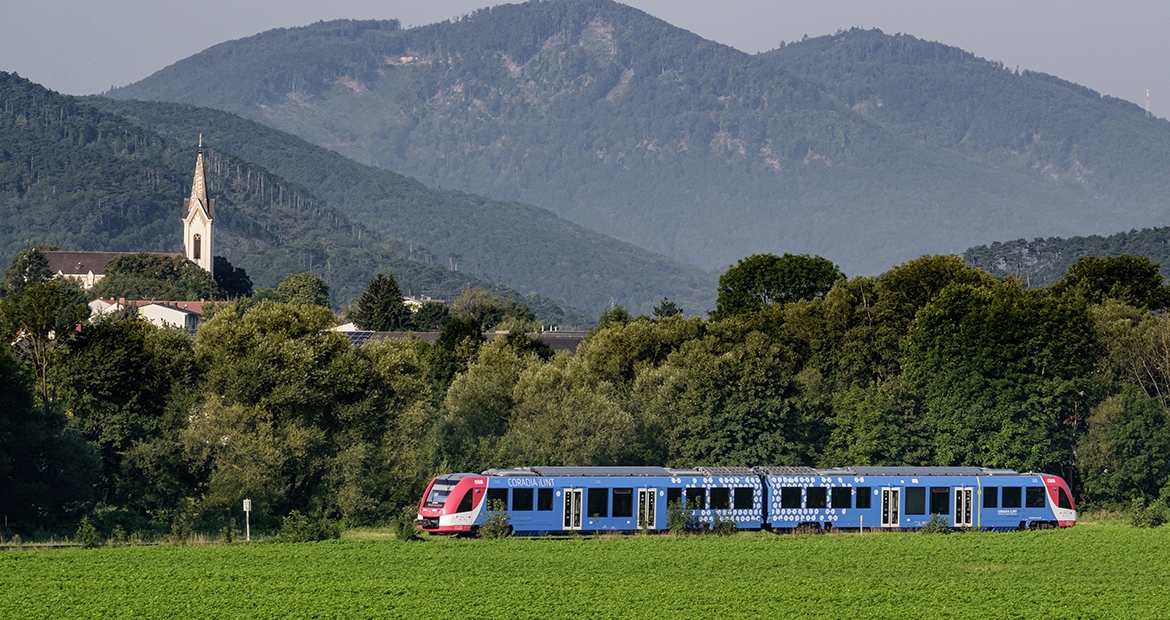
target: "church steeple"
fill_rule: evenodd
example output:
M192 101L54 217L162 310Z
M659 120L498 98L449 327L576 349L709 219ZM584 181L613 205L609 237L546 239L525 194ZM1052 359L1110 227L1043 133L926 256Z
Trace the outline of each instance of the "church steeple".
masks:
M182 216L184 224L184 244L185 256L213 275L213 260L212 229L215 213L214 200L208 200L204 168L202 137L200 133L195 170L190 197L184 201Z

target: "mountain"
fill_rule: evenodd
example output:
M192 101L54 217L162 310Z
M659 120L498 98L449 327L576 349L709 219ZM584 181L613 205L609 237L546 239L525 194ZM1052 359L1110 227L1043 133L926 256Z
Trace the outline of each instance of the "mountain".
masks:
M1145 257L1160 265L1162 275L1170 279L1170 226L1122 232L1107 236L1096 235L1066 238L1055 237L1001 242L969 248L963 254L964 261L1000 277L1015 275L1022 277L1029 286L1048 286L1061 279L1078 259L1085 256L1106 256L1129 255Z
M74 250L111 251L181 251L180 212L194 171L195 150L138 127L127 120L46 89L15 74L0 72L0 262L7 264L18 251L34 245L51 244ZM574 309L481 280L468 273L448 270L422 251L412 252L425 260L413 260L407 244L387 238L353 222L305 188L212 144L205 151L205 170L209 193L217 199L216 252L247 270L256 286L275 286L286 274L311 270L327 280L335 306L353 300L377 272L392 272L405 291L452 300L464 286L482 286L530 305L543 320L569 325L589 324L589 317Z
M230 113L190 105L89 98L86 102L181 143L190 143L198 136L300 184L351 218L386 236L407 241L409 248L420 244L449 264L521 291L563 300L596 316L615 302L635 313L648 313L666 296L690 313L700 314L714 307L717 277L697 268L598 233L558 217L547 210L516 202L495 201L458 191L432 189L415 180L383 169L367 166L288 134Z
M224 109L294 134L360 161L414 176L426 184L532 203L592 229L711 270L755 252L808 252L827 256L849 272L877 273L920 253L957 252L990 239L1083 234L1154 225L1167 219L1163 169L1170 167L1170 123L1146 117L1137 107L1041 74L1012 72L954 48L873 32L852 31L805 41L754 57L699 37L625 5L606 0L552 0L487 8L459 20L404 30L395 22L336 21L271 31L212 47L108 95L113 97L180 102ZM1132 151L1120 164L1109 159L1120 151Z

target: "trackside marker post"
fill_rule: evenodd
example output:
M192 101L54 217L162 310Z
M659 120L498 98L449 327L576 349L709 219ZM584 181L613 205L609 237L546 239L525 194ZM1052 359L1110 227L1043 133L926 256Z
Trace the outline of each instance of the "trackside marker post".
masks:
M245 512L246 536L246 541L250 543L250 513L252 508L252 504L250 499L243 499L243 508Z

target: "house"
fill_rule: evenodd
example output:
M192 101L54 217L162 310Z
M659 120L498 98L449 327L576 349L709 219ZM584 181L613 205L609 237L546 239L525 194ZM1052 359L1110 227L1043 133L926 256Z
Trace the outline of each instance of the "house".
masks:
M130 306L137 307L139 316L159 327L177 328L192 331L196 329L203 316L205 301L154 301L99 298L89 303L92 318L114 314Z

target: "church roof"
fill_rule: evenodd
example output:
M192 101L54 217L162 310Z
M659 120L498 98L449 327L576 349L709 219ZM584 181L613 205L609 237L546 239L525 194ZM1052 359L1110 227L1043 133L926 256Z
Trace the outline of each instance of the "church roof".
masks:
M184 204L183 213L183 218L186 219L191 209L197 205L201 205L208 219L214 220L214 203L208 200L204 168L204 163L201 136L200 137L200 142L190 196Z
M133 254L137 252L98 252L76 251L44 251L43 254L46 258L51 273L69 275L82 275L92 272L96 275L104 274L105 267L112 260L125 254ZM149 253L155 255L173 257L182 255L177 253Z

